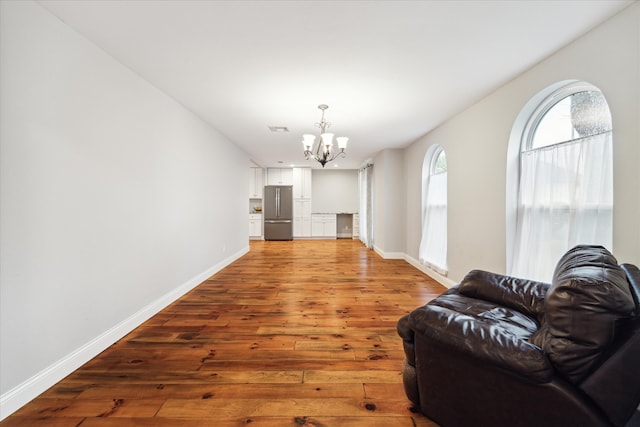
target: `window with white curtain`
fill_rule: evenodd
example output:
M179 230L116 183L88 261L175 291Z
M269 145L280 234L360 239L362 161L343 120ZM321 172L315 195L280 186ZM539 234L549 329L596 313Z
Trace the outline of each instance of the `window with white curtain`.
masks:
M359 172L359 192L360 196L359 211L359 231L360 239L368 249L373 249L374 244L373 229L373 164L367 163Z
M425 265L443 275L447 275L447 164L445 152L441 146L435 145L428 150L423 163L422 180L422 232L419 250L419 258Z
M612 239L613 179L612 142L612 122L608 105L600 90L584 82L571 82L554 90L539 103L521 132L515 225L512 245L513 255L508 273L514 276L549 282L558 259L569 249L578 244L599 244L611 249Z

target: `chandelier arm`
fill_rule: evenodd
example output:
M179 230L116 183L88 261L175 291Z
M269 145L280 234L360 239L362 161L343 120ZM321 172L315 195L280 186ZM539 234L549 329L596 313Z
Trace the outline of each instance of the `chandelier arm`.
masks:
M322 138L320 138L317 144L315 152L316 157L322 156L321 149L323 146L322 142Z

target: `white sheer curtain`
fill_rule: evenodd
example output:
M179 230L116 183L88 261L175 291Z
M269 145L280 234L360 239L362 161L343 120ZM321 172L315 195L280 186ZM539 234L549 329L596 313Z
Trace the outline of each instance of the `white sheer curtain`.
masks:
M521 163L513 270L509 274L520 277L550 282L557 260L569 249L577 244L599 244L611 249L612 237L613 178L612 164L612 131L569 142L521 152Z
M360 182L360 207L359 211L360 223L359 222L360 230L360 239L368 249L373 249L373 217L372 213L373 205L373 165L369 164L360 170L359 174Z
M447 171L434 174L429 174L428 178L425 203L423 208L422 229L422 233L419 251L420 260L429 267L441 274L447 275L447 233Z

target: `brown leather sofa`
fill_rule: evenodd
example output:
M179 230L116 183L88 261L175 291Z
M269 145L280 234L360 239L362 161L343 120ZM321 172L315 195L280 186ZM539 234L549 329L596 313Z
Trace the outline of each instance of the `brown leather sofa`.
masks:
M398 331L403 340L406 357L403 374L406 395L422 413L444 427L468 426L513 427L518 426L555 427L623 426L638 416L636 409L640 401L640 270L632 264L619 264L610 252L599 246L577 246L563 256L556 267L551 284L520 279L478 270L471 271L460 284L399 320Z

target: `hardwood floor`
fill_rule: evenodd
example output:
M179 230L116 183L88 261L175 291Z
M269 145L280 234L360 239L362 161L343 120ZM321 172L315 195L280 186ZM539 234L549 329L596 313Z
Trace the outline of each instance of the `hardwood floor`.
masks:
M396 322L404 314L432 299L444 291L443 287L402 260L385 260L356 241L348 240L277 242L252 241L249 253L209 279L2 422L2 426L81 426L85 427L134 426L322 426L358 427L437 426L432 421L414 412L402 389L401 368L404 357L401 340L396 332Z

